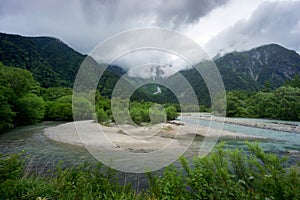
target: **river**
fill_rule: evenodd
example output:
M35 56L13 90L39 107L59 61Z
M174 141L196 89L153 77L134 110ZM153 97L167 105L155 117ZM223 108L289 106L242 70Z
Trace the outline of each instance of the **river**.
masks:
M20 127L15 128L0 135L0 153L5 154L25 152L23 154L28 158L26 166L27 166L28 170L34 171L42 174L54 168L59 161L63 161L65 165L71 166L75 166L85 161L92 162L96 162L96 160L89 154L85 148L76 146L68 145L49 140L42 134L44 128L55 126L63 122L43 122L39 124ZM270 139L258 141L265 151L275 153L281 155L289 155L289 163L294 164L295 162L300 160L300 134L298 133L277 131L245 126L226 123L224 125L224 129L230 131L238 132L251 135L267 137ZM238 148L246 150L245 140L239 139L219 139L219 142L224 141L225 143L224 148ZM180 120L184 122L195 123L207 126L210 122L205 120L193 119L186 117L182 117ZM136 185L143 184L144 179L139 178L140 175L134 175L133 179L140 182ZM300 122L294 122L280 121L277 123L291 123L300 126ZM196 138L196 145L198 140L202 138ZM129 174L122 174L121 176L126 176ZM238 119L242 121L247 119ZM248 119L252 121L256 119ZM262 121L262 119L258 119L257 120ZM141 186L135 186L138 188Z

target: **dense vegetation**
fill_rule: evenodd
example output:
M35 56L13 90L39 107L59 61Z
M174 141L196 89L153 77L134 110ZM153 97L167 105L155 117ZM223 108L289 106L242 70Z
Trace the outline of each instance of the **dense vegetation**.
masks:
M49 87L66 86L71 87L80 64L83 60L85 56L75 51L59 40L51 37L24 37L17 35L13 35L1 33L0 36L0 61L7 66L13 66L28 70L32 73L34 78L44 87Z
M165 122L168 120L175 120L178 116L178 110L176 105L171 104L167 104L161 105L150 102L146 102L130 101L129 110L123 109L127 107L126 105L126 101L119 99L114 101L116 102L114 106L114 110L112 112L110 100L99 95L96 99L96 110L97 117L99 122L115 122L114 116L119 117L117 123L134 123L140 125L143 123L160 123Z
M272 90L266 86L264 89L256 93L251 93L243 91L231 91L227 93L227 116L234 117L244 117L267 118L275 119L294 120L300 120L300 78L296 75L292 80L288 81L282 86L275 90Z
M45 120L60 120L69 121L73 119L72 100L72 89L63 87L45 88L40 87L38 82L34 80L32 74L28 71L23 69L12 67L7 67L0 63L0 127L0 131L6 130L15 126L36 123ZM232 117L245 117L266 118L292 120L300 120L300 78L296 75L293 80L288 81L282 86L275 90L271 90L266 83L261 91L255 93L246 91L229 91L227 94L227 116ZM175 119L178 115L177 112L181 109L175 104L164 104L160 110L155 107L155 103L139 101L131 101L129 113L133 121L137 124L144 122L161 122L167 120ZM96 113L98 121L102 123L114 122L114 118L112 114L110 100L109 98L101 96L99 92L96 92L95 105ZM82 119L90 119L94 116L89 116L93 108L91 99L84 96L76 101L80 105L81 109L76 111L82 113ZM205 106L201 106L200 111L210 111ZM122 114L124 106L121 105L118 115ZM124 123L129 121L125 119Z
M181 159L181 170L172 166L165 168L162 174L153 172L148 174L149 187L139 192L134 191L129 184L122 185L118 182L116 172L111 169L106 168L100 164L95 165L86 163L78 167L64 169L60 166L56 171L48 172L52 175L38 175L33 172L29 173L24 171L24 162L19 155L2 156L0 160L0 193L1 199L36 199L40 198L47 199L242 199L284 199L295 200L300 198L300 170L299 166L290 166L287 168L285 157L279 157L272 154L264 153L257 144L248 144L250 153L248 154L240 150L222 150L222 146L219 147L210 155L204 158L195 158L192 164L185 159Z
M33 74L34 79L38 81L42 87L46 88L51 87L72 87L74 82L77 71L86 56L77 52L58 39L47 37L23 37L23 36L0 33L0 61L7 66L12 66L28 70ZM270 88L275 89L281 86L284 82L300 72L300 56L294 51L285 48L275 44L270 44L259 47L243 52L235 52L227 54L214 60L220 72L227 91L236 90L246 90L250 92L256 91L262 89L265 83L269 82ZM154 96L152 94L156 91L156 87L153 83L138 89L133 96L133 100L142 101L140 100L150 101L158 103L177 103L172 92L161 86L162 93ZM199 73L194 69L188 69L180 72L190 83L196 94L201 105L210 106L210 100L208 91L204 82ZM122 75L126 73L123 69L117 66L109 66L101 78L99 84L100 95L110 98L115 85ZM102 65L97 64L91 57L90 59L98 68Z
M95 94L83 95L78 97L74 103L74 107L72 108L72 88L59 87L47 88L40 87L38 82L34 80L32 74L28 71L23 69L12 67L7 67L0 63L0 132L4 131L15 126L21 125L32 124L45 120L58 120L69 121L73 120L73 113L80 113L80 119L91 119L96 116L91 115L94 108L92 104L93 100L91 97L95 96L95 104L96 114L99 122L104 123L114 122L114 120L111 109L110 99L100 95L99 90ZM157 123L167 120L175 119L177 116L177 107L168 104L164 105L166 112L156 109L149 109L155 104L147 102L132 102L130 109L130 115L134 122L138 124L142 122L148 122L158 120ZM158 115L152 121L151 116L153 116L157 113ZM124 111L124 107L120 107L120 111ZM166 116L165 120L161 117Z

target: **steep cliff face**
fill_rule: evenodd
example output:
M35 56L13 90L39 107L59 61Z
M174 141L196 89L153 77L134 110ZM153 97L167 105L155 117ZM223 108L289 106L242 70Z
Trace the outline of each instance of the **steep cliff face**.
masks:
M267 82L269 82L271 88L275 88L281 85L285 81L291 79L295 75L300 73L300 56L295 51L287 49L279 45L275 44L269 44L271 45L266 45L255 48L249 51L241 52L235 52L227 54L222 57L215 60L215 62L219 69L225 83L226 89L255 89L263 86Z

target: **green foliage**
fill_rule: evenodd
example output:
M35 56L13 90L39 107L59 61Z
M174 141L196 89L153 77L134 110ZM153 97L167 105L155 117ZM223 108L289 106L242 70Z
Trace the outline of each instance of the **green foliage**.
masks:
M134 91L134 92L131 97L131 100L134 101L139 101L139 102L143 101L147 102L151 102L159 104L171 103L178 104L178 102L177 98L171 90L166 87L162 86L163 85L154 84L150 83L152 84L146 84ZM153 94L157 91L157 87L159 87L161 91L161 93L155 94Z
M167 121L167 114L163 106L158 104L153 104L149 109L149 115L151 123L152 124L154 124L163 123ZM177 114L177 109L176 112Z
M246 117L267 118L289 120L300 120L300 88L296 87L286 86L282 86L272 92L266 92L260 91L255 94L248 96L239 91L233 91L227 93L227 116L234 117Z
M17 122L19 124L32 124L40 122L43 118L44 120L45 110L45 103L42 97L38 97L37 95L28 93L17 101L17 106L16 106L18 111Z
M53 171L51 176L47 175L42 175L36 176L34 173L24 174L24 160L20 159L20 155L1 156L0 161L0 193L1 199L37 199L38 197L50 199L167 199L242 199L283 199L296 200L300 198L300 171L299 166L291 166L285 169L287 159L273 154L263 152L257 143L252 144L248 143L249 152L246 153L240 150L223 150L221 145L216 148L211 154L203 158L194 158L192 165L184 158L181 159L182 167L177 168L172 165L164 169L163 174L153 173L148 173L149 188L137 194L129 185L120 185L114 170L105 167L100 163L96 165L85 163L79 166L71 168L60 168L64 164L58 165L57 170Z
M288 80L284 83L284 86L290 86L296 88L296 87L300 88L300 78L298 74L297 74L292 78L294 79Z
M165 169L162 176L161 177L155 176L153 176L150 172L148 175L150 188L149 191L149 195L154 199L162 199L166 200L181 199L189 199L189 195L186 189L187 183L183 173L181 172L173 166L170 166Z
M97 109L96 113L98 121L99 122L103 122L101 123L106 122L110 119L106 112L105 112L103 108L98 108L100 109Z
M176 107L174 105L170 105L166 107L165 110L167 114L167 118L168 120L172 120L176 119L179 115L179 112L178 114Z
M49 119L56 120L60 120L69 121L73 120L72 105L72 96L70 95L66 96L64 96L59 98L52 103L53 104L48 103L48 105L51 105L47 114L47 116Z
M11 92L7 94L11 102L9 103L15 103L14 101L19 98L30 92L32 88L37 86L38 84L33 78L31 73L30 72L26 70L13 67L7 67L1 64L0 62L0 85L3 87L12 89L11 90Z
M200 105L199 107L199 111L202 112L211 112L211 110L208 106L204 105Z
M93 113L94 113L94 109L93 106L89 100L84 97L77 96L73 98L73 108L72 110L75 117L76 115L76 119L74 120L89 120L94 118Z
M0 183L9 180L17 180L22 177L23 173L23 161L24 160L20 159L20 154L13 154L6 157L0 154Z
M8 94L7 93L11 90L5 87L1 86L0 89L0 132L1 132L8 129L13 127L13 120L16 114L16 113L12 111L11 105L8 103L9 101L8 97L7 99Z
M29 70L33 75L33 76L43 87L64 86L72 86L76 72L85 56L75 51L59 40L54 38L44 37L24 37L16 35L2 34L1 32L0 43L0 60L6 65L13 66Z
M252 115L253 117L270 118L276 118L278 115L278 108L279 106L276 101L276 97L274 93L266 92L259 92L253 96L250 101L249 106L249 111Z
M132 189L131 191L129 186L120 186L113 170L105 168L104 170L103 165L99 164L97 166L89 165L85 163L77 167L68 169L63 169L59 167L56 171L54 171L52 176L40 176L36 177L35 174L24 176L23 172L24 164L20 158L19 160L19 155L12 155L7 158L1 156L0 165L0 193L1 199L36 199L39 197L47 199L124 199L134 199L136 195Z
M264 153L258 144L248 144L250 152L250 154L246 154L239 150L223 150L221 145L210 155L204 158L195 158L192 167L191 167L186 159L182 158L181 161L184 171L179 171L172 166L167 168L164 172L162 176L149 175L149 180L150 184L149 195L154 199L295 199L299 199L300 195L299 185L300 181L300 173L299 168L295 166L285 169L287 159L284 157L279 157L273 154Z
M277 99L276 103L278 104L278 118L288 120L300 120L300 88L295 88L288 86L283 86L279 88L274 92L275 94Z
M127 102L118 98L114 98L112 99L114 107L113 108L113 112L110 104L110 100L106 98L102 97L98 97L96 101L96 111L97 117L99 122L103 122L114 121L118 120L117 123L125 124L128 123L134 123L140 125L143 123L150 123L155 124L159 123L166 122L166 120L172 120L178 117L177 106L170 104L162 105L149 102L141 102L133 101L129 103L129 110L124 108L128 107L127 106ZM114 119L115 116L118 119Z
M245 99L247 98L245 93L238 91L230 91L232 92L228 92L226 96L227 104L227 109L226 113L228 117L245 117L249 116L248 110L247 109L247 105Z
M178 116L177 108L173 105L162 105L146 102L131 102L130 105L130 115L132 119L135 123L140 124L143 122L150 122L153 124L164 122L167 120L172 120L177 118Z
M135 103L130 110L130 115L133 121L137 124L141 124L141 122L150 122L149 109L148 105L147 107L146 107L142 105Z
M111 108L111 103L110 99L100 96L99 92L97 93L96 94L95 106L96 108L96 113L98 121L99 122L103 123L106 122L111 121L113 120Z
M61 97L69 95L72 95L72 90L71 88L61 87L54 87L52 88L48 88L43 90L42 95L43 99L46 101L54 101Z
M45 110L44 106L44 102L42 98L37 96L40 92L40 88L37 82L33 79L32 75L29 71L22 69L11 67L5 67L0 61L0 127L0 132L1 132L13 127L16 124L26 124L37 123L43 119Z

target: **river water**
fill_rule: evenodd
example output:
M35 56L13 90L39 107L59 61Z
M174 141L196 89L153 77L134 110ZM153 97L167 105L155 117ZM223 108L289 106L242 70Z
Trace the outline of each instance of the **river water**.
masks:
M85 161L92 162L97 162L88 152L85 148L76 146L68 145L49 140L42 134L44 128L55 126L63 122L42 122L40 124L18 127L0 135L0 153L5 154L25 152L23 153L27 158L27 165L28 170L43 174L52 169L55 169L56 164L61 161L68 166L75 166ZM300 160L300 134L296 133L277 131L225 123L224 125L224 129L230 131L238 132L251 135L267 137L270 139L258 141L265 151L275 153L281 155L287 155L290 157L289 162L292 164ZM224 148L235 148L246 149L245 140L239 139L219 139L219 142L224 140L225 144ZM205 126L209 126L209 121L188 118L183 116L180 120L191 123L198 123ZM144 185L145 178L138 177L141 175L132 175L131 180L138 181L135 187L140 189L140 185ZM295 122L279 121L279 123L292 123L300 126L300 122ZM120 174L126 179L129 174ZM197 140L201 141L201 138L196 138L196 142L193 143L197 145ZM243 121L247 119L239 119ZM256 119L248 119L252 121ZM262 121L260 118L256 120Z

